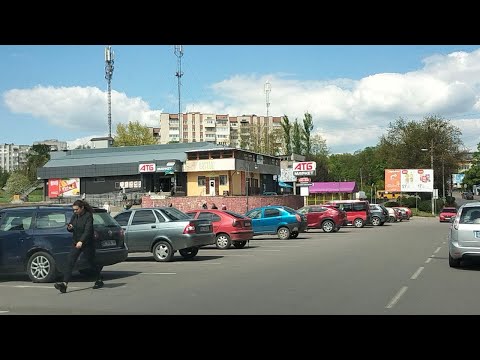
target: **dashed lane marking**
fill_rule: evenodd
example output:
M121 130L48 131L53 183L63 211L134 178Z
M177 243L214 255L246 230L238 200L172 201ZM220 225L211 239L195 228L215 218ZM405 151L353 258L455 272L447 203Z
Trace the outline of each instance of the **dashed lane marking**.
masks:
M411 277L410 279L414 280L417 279L417 278L424 268L425 267L420 267Z
M393 308L393 307L399 300L402 295L407 291L408 287L407 286L403 286L392 299L386 307L387 308Z

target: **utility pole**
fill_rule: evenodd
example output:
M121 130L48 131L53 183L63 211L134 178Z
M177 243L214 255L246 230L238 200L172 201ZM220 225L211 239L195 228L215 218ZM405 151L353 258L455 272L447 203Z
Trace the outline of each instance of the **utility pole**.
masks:
M113 75L114 65L114 53L110 46L105 47L105 79L107 80L108 88L108 131L109 137L111 137L111 80Z
M181 70L181 59L184 53L182 45L175 45L174 48L174 53L177 57L177 71L175 76L178 78L178 108L179 130L179 143L183 143L183 119L181 119L181 77L183 76L183 72Z
M264 120L264 126L268 126L267 127L266 131L262 132L265 134L266 138L266 149L265 153L270 153L270 148L269 144L270 132L269 109L270 104L269 95L271 91L271 85L268 80L267 80L264 86L264 89L266 97L266 120Z
M430 149L431 153L431 163L432 175L434 175L433 166L434 149L433 144L433 138L432 136ZM431 205L432 209L432 215L435 215L434 207L435 203L433 195L434 195L434 192L432 191L432 201ZM432 183L434 188L434 178L432 178Z

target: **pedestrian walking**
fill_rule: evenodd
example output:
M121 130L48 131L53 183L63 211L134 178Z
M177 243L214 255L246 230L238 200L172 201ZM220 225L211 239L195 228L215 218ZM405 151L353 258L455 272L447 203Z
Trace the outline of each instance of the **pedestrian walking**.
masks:
M96 289L100 288L104 285L101 274L101 269L102 267L95 263L95 247L94 240L93 217L93 211L90 205L86 202L82 200L76 200L72 206L74 213L70 221L67 225L67 230L73 233L73 241L68 260L67 268L64 274L64 281L59 283L55 283L54 287L62 293L66 292L73 269L81 253L83 252L91 268L95 271L96 279L93 288Z
M222 204L221 206L221 210L227 210L227 208L225 204Z
M205 201L202 205L203 210L204 209L208 209L207 203Z

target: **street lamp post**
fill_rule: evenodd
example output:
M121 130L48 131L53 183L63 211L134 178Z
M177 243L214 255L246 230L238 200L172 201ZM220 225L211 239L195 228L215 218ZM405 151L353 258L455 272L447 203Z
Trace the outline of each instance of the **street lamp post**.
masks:
M431 158L431 168L433 172L433 165L434 159L433 161L434 155L433 139L432 137L430 146ZM435 215L434 208L434 196L433 187L432 190L432 196L431 203L432 211L432 215ZM423 148L420 150L424 151L428 151L430 149ZM432 182L433 184L433 180L432 178ZM433 185L434 187L434 184Z

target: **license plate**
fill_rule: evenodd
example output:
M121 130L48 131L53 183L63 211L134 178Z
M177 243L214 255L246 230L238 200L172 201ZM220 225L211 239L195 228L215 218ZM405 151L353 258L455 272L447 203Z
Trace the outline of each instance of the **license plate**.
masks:
M101 242L101 245L104 247L112 246L116 246L116 241L114 240L105 240Z
M199 229L200 232L209 232L210 230L210 226L200 226Z
M251 226L251 222L249 221L247 221L243 224L247 227Z

